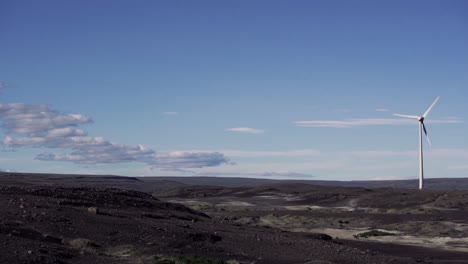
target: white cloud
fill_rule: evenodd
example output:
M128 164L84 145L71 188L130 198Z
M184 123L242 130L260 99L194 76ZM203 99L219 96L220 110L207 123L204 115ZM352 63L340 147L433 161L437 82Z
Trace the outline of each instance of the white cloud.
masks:
M116 163L129 162L147 162L154 159L154 151L142 145L128 145L111 143L107 141L103 141L102 144L91 145L91 144L81 146L77 145L73 146L74 151L69 154L60 154L42 153L37 156L35 160L52 161L67 161L80 164Z
M14 147L31 146L37 146L45 143L47 139L42 137L29 137L17 138L13 138L9 136L7 136L2 140L3 145L14 148Z
M177 170L187 168L199 168L207 166L216 166L229 162L222 153L216 152L209 153L181 152L158 153L146 146L122 144L111 142L102 137L88 137L86 131L76 128L76 126L92 122L92 118L79 114L64 114L51 109L46 105L35 105L16 103L14 104L0 104L0 119L2 123L1 127L7 134L2 142L4 146L12 148L27 147L37 147L71 149L72 153L62 154L57 154L45 152L36 156L35 160L50 161L66 161L81 164L98 164L107 163L140 162L160 168Z
M228 161L226 157L222 153L218 152L196 152L176 151L171 152L163 153L156 153L154 159L148 161L148 163L154 165L159 168L168 169L193 168L199 168L206 167L217 166L221 164L226 164Z
M42 145L50 147L70 148L74 150L71 154L61 154L41 153L36 158L37 160L50 161L67 161L79 164L119 163L126 162L142 162L160 169L171 170L178 170L188 168L201 168L207 166L216 166L227 163L228 159L222 153L216 152L181 152L177 151L164 153L157 152L143 145L136 145L118 144L107 141L102 138L78 137L73 137L68 141L59 141L56 146L42 142L38 142L38 146Z
M321 127L342 128L346 128L360 126L370 126L393 125L391 126L400 125L410 125L415 124L414 120L399 118L369 118L367 119L355 119L333 120L323 120L301 121L297 121L293 122L296 126L301 127ZM425 123L432 124L445 124L462 123L463 121L459 119L449 118L451 119L437 120L429 120Z
M51 138L62 137L81 136L85 136L87 133L84 131L80 129L70 128L71 127L67 127L63 128L58 128L47 131L46 136L46 137Z
M256 134L260 134L264 133L264 131L260 129L251 128L247 127L236 127L234 128L230 128L226 129L226 131L237 132L241 133Z
M72 127L93 122L90 117L79 114L63 114L50 109L48 105L35 105L19 103L13 103L11 104L0 104L0 118L2 121L2 127L7 133L11 133L35 135L42 135L53 129Z
M168 112L164 112L162 113L163 115L172 116L178 115L178 112L170 111L166 111Z

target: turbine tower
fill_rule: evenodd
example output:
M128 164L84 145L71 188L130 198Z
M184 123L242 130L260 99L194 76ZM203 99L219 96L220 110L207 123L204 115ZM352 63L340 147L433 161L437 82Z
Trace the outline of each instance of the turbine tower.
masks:
M422 190L424 186L424 181L423 160L423 145L422 134L423 130L429 144L430 145L431 145L424 122L424 121L427 116L439 99L441 97L437 97L435 100L422 116L405 115L399 114L395 114L393 115L418 120L419 124L419 169L420 167L419 174L419 190Z

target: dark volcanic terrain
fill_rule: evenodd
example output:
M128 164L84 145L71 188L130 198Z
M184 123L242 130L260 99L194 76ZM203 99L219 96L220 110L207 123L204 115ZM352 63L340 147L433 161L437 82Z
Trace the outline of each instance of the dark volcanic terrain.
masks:
M392 189L378 189L318 186L303 184L288 184L252 185L243 187L195 186L165 179L147 179L146 183L140 178L108 176L95 177L78 175L64 176L57 175L5 174L0 179L0 263L217 263L366 263L468 263L468 191L423 191ZM181 261L182 256L202 256L204 262Z
M0 183L13 183L48 185L73 186L95 186L112 187L150 192L161 190L184 185L194 185L231 187L258 186L272 184L289 184L293 183L313 185L340 187L386 188L410 189L413 190L418 187L418 180L397 180L375 181L334 181L312 180L282 180L228 177L126 177L111 175L75 175L27 173L0 172ZM425 180L425 189L430 190L468 190L468 178L431 178Z

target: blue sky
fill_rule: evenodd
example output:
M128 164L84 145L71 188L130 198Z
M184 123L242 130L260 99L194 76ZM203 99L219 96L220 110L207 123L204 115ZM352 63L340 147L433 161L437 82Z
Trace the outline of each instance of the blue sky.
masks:
M0 1L0 114L2 145L0 168L5 170L31 172L190 176L197 175L352 180L417 178L418 123L394 117L393 113L422 114L437 96L442 96L426 123L433 145L425 147L426 177L468 177L467 109L468 93L468 3L464 1L144 1L7 1Z

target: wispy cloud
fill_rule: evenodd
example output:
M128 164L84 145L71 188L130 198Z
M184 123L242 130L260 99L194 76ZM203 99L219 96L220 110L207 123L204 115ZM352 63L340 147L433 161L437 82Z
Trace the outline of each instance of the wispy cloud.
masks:
M320 155L320 151L319 150L311 149L300 149L298 150L276 151L255 151L233 150L223 150L222 152L226 155L230 157L256 158L257 157L292 157L311 156L315 156Z
M130 145L111 142L102 137L89 137L85 131L76 127L93 121L90 117L79 114L65 114L52 109L46 105L36 105L16 103L14 104L0 104L0 113L1 127L6 134L2 142L3 146L11 148L30 147L37 147L71 149L72 153L58 154L46 152L37 155L35 159L45 161L65 161L81 164L119 163L126 162L141 162L159 168L177 170L187 168L200 168L208 166L216 166L229 162L221 152L204 152L200 153L192 152L178 152L158 153L152 149L143 145Z
M352 111L349 109L343 108L339 108L341 109L336 109L332 112L344 113L348 113Z
M380 112L387 112L390 110L386 108L378 108L376 109L375 110L375 111Z
M236 132L240 133L255 134L260 134L264 133L264 130L252 128L246 127L235 127L233 128L227 128L226 131Z
M396 151L376 150L369 150L367 151L349 151L337 152L338 154L346 156L349 156L361 158L377 158L382 157L411 156L415 156L417 153L417 151Z
M404 158L409 157L417 157L419 151L415 150L401 150L397 151L387 150L369 150L365 151L339 151L335 153L343 156L347 156L359 158L379 158L402 157ZM443 158L447 158L468 159L468 149L460 149L430 148L425 155L432 157Z
M458 165L454 166L449 166L448 169L450 170L454 170L458 171L460 170L464 170L468 171L468 165Z
M294 122L295 125L301 127L326 127L341 128L345 128L357 126L385 125L401 125L412 124L411 120L401 119L383 119L371 118L369 119L355 119L333 120L320 120L302 121L298 121Z
M360 126L376 126L389 125L393 126L404 125L411 125L415 123L414 120L399 118L368 118L366 119L355 119L333 120L321 120L301 121L297 121L293 122L296 126L301 127L318 127L341 128L346 128ZM449 124L460 123L464 122L460 119L449 118L451 119L431 120L430 119L425 123L438 124Z
M172 111L166 111L168 112L164 112L161 114L168 116L174 116L178 115L178 112Z
M305 178L315 176L324 179L376 179L387 180L400 178L413 177L414 168L417 168L418 151L413 149L407 150L372 150L350 151L322 151L309 149L309 150L269 151L227 150L220 150L223 154L236 160L236 166L224 166L215 168L193 169L194 175L217 176L251 177L284 179L289 178ZM450 171L465 170L465 165L468 155L468 149L435 149L427 150L426 156L429 162L427 166L434 166L435 161L441 164L447 163L451 164Z
M9 86L7 82L3 81L0 80L0 89L3 89L8 87Z
M468 150L466 149L433 149L427 154L430 155L431 155L439 157L455 157L459 158L468 159Z

